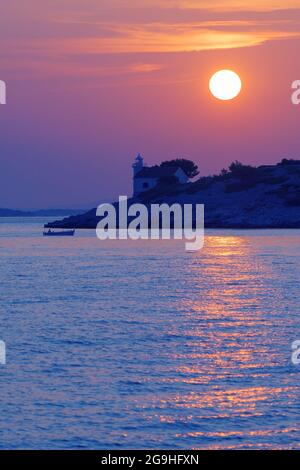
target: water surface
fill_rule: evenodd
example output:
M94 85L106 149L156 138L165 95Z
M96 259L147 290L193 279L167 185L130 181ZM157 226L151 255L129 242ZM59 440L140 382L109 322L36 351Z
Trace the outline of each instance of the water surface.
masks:
M298 448L300 440L299 403L300 368L291 364L291 342L300 338L299 308L300 246L300 231L206 231L205 249L197 253L185 253L183 241L165 241L133 242L119 241L99 242L92 231L77 231L75 238L43 238L41 234L43 219L0 219L0 249L1 321L0 336L7 344L7 366L0 366L0 447L14 449L105 449L156 448L167 449Z

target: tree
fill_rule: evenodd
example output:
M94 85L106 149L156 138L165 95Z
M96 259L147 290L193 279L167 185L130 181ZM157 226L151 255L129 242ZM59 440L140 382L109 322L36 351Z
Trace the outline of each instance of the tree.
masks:
M299 165L300 163L300 161L299 160L283 158L280 163L277 164L280 165L285 165L283 166L290 165Z
M199 174L198 167L193 161L187 159L181 158L177 158L179 159L174 159L169 161L165 161L161 163L160 167L178 167L182 169L189 178L193 178Z
M220 173L220 176L224 177L224 176L228 175L228 170L224 168L223 168Z
M245 165L238 161L232 162L229 168L229 169L232 175L237 178L243 180L252 179L257 176L257 168L253 167L249 165Z

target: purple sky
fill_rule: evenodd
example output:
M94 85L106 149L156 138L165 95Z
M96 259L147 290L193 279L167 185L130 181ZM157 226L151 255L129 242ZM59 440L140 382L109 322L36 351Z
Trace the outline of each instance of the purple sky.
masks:
M300 158L300 107L291 105L291 83L300 77L300 1L285 1L285 10L280 10L280 1L221 1L107 0L46 0L8 1L0 0L0 79L7 82L7 105L0 107L1 150L0 207L37 208L60 206L72 207L109 200L120 194L131 194L131 164L136 154L141 151L148 165L181 156L196 160L202 174L217 172L234 160L255 164L274 163L285 157ZM224 103L213 98L208 91L208 82L211 75L221 68L230 68L240 74L243 84L242 93L236 100Z

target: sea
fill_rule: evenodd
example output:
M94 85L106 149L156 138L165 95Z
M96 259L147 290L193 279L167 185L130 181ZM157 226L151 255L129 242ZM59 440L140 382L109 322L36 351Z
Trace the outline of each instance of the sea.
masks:
M163 241L98 241L94 230L77 230L74 237L42 237L44 218L1 218L0 223L0 339L6 343L6 364L0 365L0 449L296 449L300 447L300 366L292 358L292 344L300 338L300 230L206 230L204 249L197 252L186 252L184 242L179 240Z

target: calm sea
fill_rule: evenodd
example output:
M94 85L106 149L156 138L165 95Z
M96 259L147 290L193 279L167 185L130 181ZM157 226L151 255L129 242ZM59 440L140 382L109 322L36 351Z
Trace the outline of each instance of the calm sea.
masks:
M291 364L291 343L300 338L300 231L206 231L205 249L197 253L186 253L181 241L101 242L96 239L94 231L77 231L75 238L45 238L41 236L44 219L0 219L0 255L1 317L0 338L6 341L8 363L0 368L0 447L8 449L121 449L140 448L183 449L300 448L300 367Z

